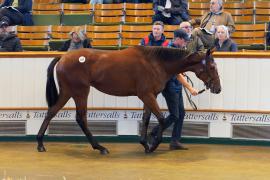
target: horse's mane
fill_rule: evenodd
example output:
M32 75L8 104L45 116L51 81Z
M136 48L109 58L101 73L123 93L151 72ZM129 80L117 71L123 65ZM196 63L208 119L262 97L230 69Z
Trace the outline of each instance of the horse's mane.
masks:
M168 60L172 61L181 59L182 58L186 57L191 54L188 50L181 49L177 48L171 48L155 46L136 46L136 48L140 50L145 56L157 59L164 60Z

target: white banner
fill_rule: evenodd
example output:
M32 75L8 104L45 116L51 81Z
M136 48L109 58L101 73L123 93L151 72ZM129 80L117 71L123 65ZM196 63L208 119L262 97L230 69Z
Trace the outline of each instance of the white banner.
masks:
M252 124L270 124L270 114L250 113L221 112L207 112L191 111L187 111L185 117L185 121L198 122L218 122L220 121L233 123ZM133 120L137 121L142 119L143 115L143 110L89 110L87 113L87 119L90 120L100 121L105 120L126 120L130 121ZM42 120L45 118L47 111L45 110L2 110L0 113L0 120L10 121L15 120ZM75 120L76 112L75 110L61 110L52 120ZM166 111L162 111L163 115L166 117L170 114ZM156 121L155 117L152 113L151 117L151 121Z

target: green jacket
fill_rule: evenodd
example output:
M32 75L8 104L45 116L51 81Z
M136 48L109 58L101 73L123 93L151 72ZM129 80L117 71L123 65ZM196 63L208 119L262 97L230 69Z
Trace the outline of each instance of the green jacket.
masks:
M188 49L191 53L198 52L203 52L204 50L204 46L200 38L200 37L192 35L191 34L190 40L187 45L187 51Z

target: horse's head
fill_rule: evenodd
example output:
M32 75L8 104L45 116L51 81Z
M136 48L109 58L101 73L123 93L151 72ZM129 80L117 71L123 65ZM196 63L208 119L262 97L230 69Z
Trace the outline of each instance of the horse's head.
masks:
M200 62L197 67L194 71L197 77L203 81L206 86L207 89L211 88L210 89L211 93L213 93L217 94L221 92L221 86L217 68L217 66L212 56L213 50L208 49L204 56L202 57Z

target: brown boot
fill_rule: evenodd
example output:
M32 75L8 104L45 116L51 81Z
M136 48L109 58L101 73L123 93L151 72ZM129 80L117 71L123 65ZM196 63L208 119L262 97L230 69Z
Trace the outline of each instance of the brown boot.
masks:
M170 150L188 150L188 148L184 146L178 141L171 141L170 146L169 145Z

